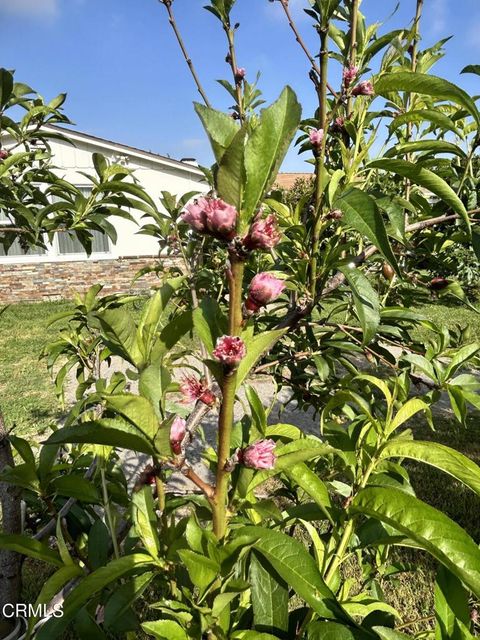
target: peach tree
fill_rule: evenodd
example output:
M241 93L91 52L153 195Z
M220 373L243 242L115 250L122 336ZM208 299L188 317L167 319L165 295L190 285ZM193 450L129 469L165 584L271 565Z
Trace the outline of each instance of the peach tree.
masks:
M408 421L419 414L433 426L432 409L444 392L459 423L464 425L469 407L479 408L478 381L468 368L477 364L480 345L461 328L449 331L426 320L406 302L420 292L449 293L463 301L461 288L440 275L425 281L415 247L422 245L441 252L446 242L477 248L474 164L480 115L474 99L456 85L430 73L444 43L420 50L421 0L409 27L379 36L380 24L367 25L356 0L309 0L305 9L318 35L318 56L311 53L292 17L288 0L276 0L302 50L319 107L306 115L289 85L274 103L261 109L261 93L236 57L235 0L212 0L206 7L225 35L231 81L221 81L235 105L227 112L212 107L181 36L172 0L161 0L203 100L194 106L210 141L215 162L205 173L210 189L204 195L162 193L160 211L150 206L141 232L158 237L164 255L173 254L177 266L169 271L159 262L160 285L137 314L120 298L102 298L97 287L78 299L68 322L69 330L49 353L52 368L65 356L82 383L66 423L53 432L36 457L28 442L17 437L12 443L24 461L3 473L3 480L22 486L38 521L30 535L0 537L0 545L50 563L53 571L36 602L63 605L64 616L30 622L30 636L43 640L60 637L71 623L79 637L137 637L140 632L160 639L364 639L401 640L411 625L386 597L384 588L400 571L391 556L398 545L424 550L438 563L433 627L420 635L445 639L474 637L469 607L480 598L480 552L477 542L448 516L416 497L404 460L430 465L480 494L480 468L471 460L448 446L416 439ZM255 387L256 375L269 372L277 387L288 387L298 409L313 408L319 428L308 434L294 424L276 421ZM285 155L294 139L314 168L313 189L293 205L278 198L273 185ZM143 468L133 482L125 471L133 455ZM359 580L348 579L344 568L354 562ZM329 67L340 64L341 81L335 85ZM84 345L96 345L87 363ZM392 297L406 305L388 305Z

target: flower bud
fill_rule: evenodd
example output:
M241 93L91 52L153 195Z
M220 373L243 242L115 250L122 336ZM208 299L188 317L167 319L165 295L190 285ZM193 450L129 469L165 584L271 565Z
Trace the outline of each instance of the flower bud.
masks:
M229 240L234 236L237 219L237 212L235 208L220 199L202 196L187 206L181 217L182 221L188 224L197 232L202 233L209 234L217 238Z
M240 461L244 466L255 469L272 469L274 468L277 457L274 452L275 446L275 442L270 439L265 440L261 440L248 446L239 453L239 457Z
M173 421L170 430L170 444L173 452L177 455L181 453L181 445L184 437L186 433L186 422L182 417L176 416Z
M369 81L362 81L357 85L353 88L352 93L353 96L359 96L361 95L370 96L374 95L374 89L372 83Z
M280 240L280 232L279 232L277 219L274 214L270 214L264 219L256 217L252 224L248 235L244 238L243 243L246 248L250 250L257 249L270 249L277 245Z
M182 384L180 386L180 390L183 396L183 402L186 403L200 401L209 406L213 406L216 401L216 397L203 380L197 380L194 376L183 376Z
M248 310L253 312L257 311L260 307L265 306L270 302L274 300L281 294L285 287L284 282L269 273L263 272L255 275L250 284L248 297L246 301L245 305Z
M324 136L324 130L322 129L312 129L309 133L309 138L310 142L314 147L318 148L321 146Z
M358 73L358 67L354 66L349 66L348 68L344 68L343 71L342 75L343 81L345 88L348 88L352 82L356 77Z
M4 160L9 157L9 153L8 151L4 149L0 149L0 160Z
M237 84L240 84L244 79L246 75L246 69L244 68L237 68L235 72L235 80Z
M213 352L213 357L225 366L232 367L236 366L246 355L246 348L245 344L241 338L237 336L230 336L226 335L217 339L216 346Z

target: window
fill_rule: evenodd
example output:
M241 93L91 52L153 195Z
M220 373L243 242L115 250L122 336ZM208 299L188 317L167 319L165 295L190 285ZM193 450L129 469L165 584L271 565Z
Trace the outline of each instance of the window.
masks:
M16 236L13 242L7 251L1 243L0 246L0 256L13 256L36 255L41 255L45 254L45 249L38 247L30 247L25 251L22 247L18 238ZM0 211L0 226L13 226L12 222L4 213ZM10 235L15 235L14 231ZM7 235L8 231L7 233L1 235Z

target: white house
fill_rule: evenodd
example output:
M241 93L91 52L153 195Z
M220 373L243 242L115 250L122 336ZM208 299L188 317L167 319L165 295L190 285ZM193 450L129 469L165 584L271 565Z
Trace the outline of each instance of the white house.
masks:
M84 290L94 283L99 282L105 284L105 292L129 290L133 276L138 270L158 257L158 243L154 238L137 234L139 227L130 221L115 217L111 221L117 230L118 238L114 245L105 235L97 234L94 240L92 255L88 257L79 243L65 234L57 234L53 242L45 251L38 249L25 254L16 241L6 254L0 246L0 303L68 297L75 291ZM87 191L90 187L88 181L81 173L95 174L91 154L100 153L112 162L119 163L134 171L134 175L152 198L158 202L162 190L181 195L190 191L204 192L208 189L202 172L193 160L179 161L157 154L87 134L50 125L45 129L65 134L74 145L53 138L50 143L53 154L53 162L64 179ZM131 210L132 215L139 223L142 214ZM152 279L146 278L142 286L148 286ZM9 224L5 219L0 219L0 224Z

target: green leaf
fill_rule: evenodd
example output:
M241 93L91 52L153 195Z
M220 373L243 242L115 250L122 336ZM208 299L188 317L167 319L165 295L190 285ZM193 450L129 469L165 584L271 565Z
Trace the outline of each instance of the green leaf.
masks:
M105 310L98 316L104 333L103 338L105 343L113 353L125 359L136 367L141 367L143 360L143 355L137 341L137 330L135 322L130 312L123 308L115 308Z
M141 625L143 630L148 634L159 640L190 640L186 633L179 623L172 620L160 620L158 621L144 623Z
M331 513L332 507L331 500L326 485L306 464L298 463L287 467L282 471L312 498L329 520L332 522L332 517Z
M232 117L224 113L198 103L194 103L195 110L201 120L209 138L215 158L217 163L219 163L228 147L229 147L239 130L239 126Z
M136 427L150 439L155 438L159 425L157 415L150 401L146 398L132 394L123 393L125 394L105 395L104 397L107 408L117 412Z
M371 640L372 636L366 632L334 622L316 622L309 625L307 640Z
M377 247L395 270L399 276L400 272L397 262L390 245L384 223L383 219L373 198L365 192L355 188L351 188L335 201L334 208L340 209L344 215L344 222L366 237Z
M428 153L432 152L436 154L439 153L446 153L456 155L463 159L466 159L466 154L457 144L442 140L420 140L396 145L385 152L385 157L389 157L408 154L409 153Z
M87 503L100 503L100 496L97 489L93 483L79 475L71 475L65 475L56 477L50 484L50 488L55 492L60 495L76 498L78 500Z
M155 514L155 510L151 487L148 484L132 494L133 521L136 532L146 549L154 559L158 557L159 553L159 542L156 529L158 526L157 518Z
M455 212L461 216L470 230L470 221L466 210L462 202L450 186L441 178L433 172L420 166L420 164L398 159L380 159L368 163L367 167L382 169L396 174L409 179L414 183L424 187L436 195Z
M40 560L53 565L62 566L63 563L58 553L49 548L47 545L29 537L26 535L0 534L0 549L16 552L23 555Z
M468 627L470 626L469 594L459 579L443 567L439 567L435 587L435 607L436 627L435 634L436 640L467 640L460 631L457 622L460 621Z
M411 398L400 408L386 428L386 432L388 435L392 433L403 424L419 412L421 411L425 411L430 415L430 407L423 401L418 398Z
M63 566L50 576L43 585L35 603L35 609L40 605L49 605L53 599L70 580L83 575L82 569L77 565L71 565L67 566ZM28 622L28 628L30 633L38 619L38 616L30 616Z
M403 633L387 627L375 626L371 629L383 640L410 640L412 636Z
M237 211L241 211L245 182L245 164L244 160L245 152L245 141L247 133L245 124L238 132L229 147L223 155L218 167L216 178L216 187L219 196L224 200L235 207Z
M14 80L13 76L9 71L4 68L0 68L0 111L6 105L9 100L11 96L14 84Z
M380 321L380 302L377 294L364 274L359 269L355 268L344 267L340 270L344 275L351 289L356 310L363 332L363 337L362 344L366 345L375 337Z
M219 570L219 565L211 559L187 549L182 549L177 552L182 562L185 566L189 574L192 583L202 591L208 587L218 576Z
M451 377L461 366L467 362L480 351L480 343L476 342L462 347L456 351L454 356L451 360L445 372L444 377L445 380Z
M351 507L352 512L370 516L390 525L413 540L445 566L479 597L480 593L480 549L465 531L441 512L399 489L377 487L363 489L355 498Z
M414 440L393 440L389 442L381 449L379 457L382 459L399 457L419 461L439 469L452 476L480 496L480 467L467 457L455 450L442 444L426 441L415 441Z
M96 569L107 564L109 557L111 540L108 528L102 520L96 519L90 530L88 536L88 554L89 566L94 569Z
M263 332L249 339L242 335L246 344L246 355L240 363L237 372L237 388L240 386L251 370L264 353L269 350L280 337L287 332L288 328Z
M253 551L250 560L249 580L251 587L251 593L255 630L276 634L288 631L288 604L289 600L288 587L282 579L275 572L264 558Z
M350 620L342 609L332 592L326 584L316 565L315 561L300 542L281 532L252 526L242 528L236 533L240 537L250 538L254 543L254 547L268 562L283 580L303 599L307 602L318 615L327 618Z
M110 419L104 419L94 422L88 422L60 429L52 434L47 441L47 444L84 443L112 446L126 449L130 449L151 455L155 455L155 451L152 445L141 431L134 426L120 420Z
M146 572L142 574L134 577L118 588L109 599L106 604L104 614L105 625L110 632L122 634L125 630L124 625L124 619L129 621L131 613L131 606L142 594L151 582L155 575L153 572Z
M422 109L420 110L410 111L399 115L394 118L389 126L390 133L394 131L401 126L411 123L416 124L422 124L426 121L446 130L450 130L457 133L457 129L455 124L452 119L447 116L440 111L434 110Z
M415 93L428 95L443 100L450 100L464 107L474 118L480 126L480 115L477 109L475 102L466 92L456 85L436 76L407 71L383 74L375 83L375 92L380 95L385 95L393 91L405 91L409 93Z
M468 73L479 75L480 75L480 65L467 65L462 69L461 74Z
M276 178L278 171L299 124L301 115L301 107L292 89L287 85L276 102L261 112L258 122L248 140L245 150L245 158L246 180L243 209L242 213L244 224L248 224L266 192Z
M142 553L135 553L111 561L107 566L98 569L87 576L82 581L67 597L64 602L63 616L58 618L52 617L41 627L36 636L36 640L52 640L60 636L81 608L97 594L107 586L130 572L148 568L153 564L150 556Z

